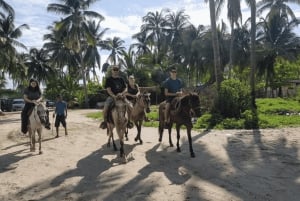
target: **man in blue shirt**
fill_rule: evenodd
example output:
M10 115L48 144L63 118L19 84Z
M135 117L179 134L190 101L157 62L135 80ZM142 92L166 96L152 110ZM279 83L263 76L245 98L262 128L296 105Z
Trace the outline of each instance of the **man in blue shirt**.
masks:
M67 111L67 104L64 100L63 102L61 95L57 95L55 106L55 109L53 114L53 118L54 118L56 114L55 124L56 130L56 138L60 137L59 136L59 127L60 123L62 124L65 130L65 135L67 136L68 134L66 125Z
M175 67L171 67L173 68L170 68L170 77L165 80L163 84L164 89L164 93L166 97L166 102L164 116L165 121L166 125L168 125L170 121L169 115L170 111L170 107L171 103L174 98L182 95L182 89L183 85L181 80L177 78L177 71Z

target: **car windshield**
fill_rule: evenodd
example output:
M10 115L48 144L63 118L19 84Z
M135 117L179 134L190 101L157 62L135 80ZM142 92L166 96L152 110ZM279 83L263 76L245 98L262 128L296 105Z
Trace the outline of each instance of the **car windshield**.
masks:
M13 104L23 104L25 102L23 101L14 101Z

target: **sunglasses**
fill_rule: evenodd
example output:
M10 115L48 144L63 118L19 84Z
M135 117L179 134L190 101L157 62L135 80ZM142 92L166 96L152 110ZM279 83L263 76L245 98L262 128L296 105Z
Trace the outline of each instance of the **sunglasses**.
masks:
M119 71L119 69L113 69L113 71Z

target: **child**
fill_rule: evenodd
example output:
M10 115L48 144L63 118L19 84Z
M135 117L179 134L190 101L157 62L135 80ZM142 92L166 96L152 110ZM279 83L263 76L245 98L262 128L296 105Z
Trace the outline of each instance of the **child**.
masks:
M63 101L61 95L57 95L56 100L54 114L53 112L53 117L54 119L56 113L55 125L56 129L56 138L60 137L59 136L59 127L60 123L62 124L65 129L65 133L66 137L68 135L67 130L66 124L67 112L67 105L65 101Z

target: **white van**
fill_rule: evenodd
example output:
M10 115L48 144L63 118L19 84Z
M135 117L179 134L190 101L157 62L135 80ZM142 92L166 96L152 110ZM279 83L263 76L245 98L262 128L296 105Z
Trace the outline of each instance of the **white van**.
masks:
M24 99L13 99L12 104L12 111L22 111L25 105L25 103Z

